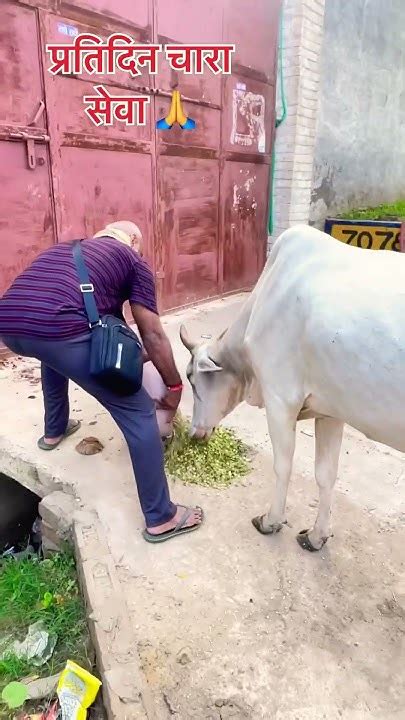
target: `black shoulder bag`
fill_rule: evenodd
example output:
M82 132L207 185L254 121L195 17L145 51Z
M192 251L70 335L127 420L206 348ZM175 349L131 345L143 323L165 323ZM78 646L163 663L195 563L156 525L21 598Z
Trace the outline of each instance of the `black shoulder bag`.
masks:
M136 334L131 330L125 322L111 315L106 315L100 318L94 296L94 287L89 278L81 247L80 241L76 241L73 246L73 255L80 283L80 290L83 296L84 305L91 331L90 373L103 386L120 396L126 396L138 392L142 386L143 368L142 345Z

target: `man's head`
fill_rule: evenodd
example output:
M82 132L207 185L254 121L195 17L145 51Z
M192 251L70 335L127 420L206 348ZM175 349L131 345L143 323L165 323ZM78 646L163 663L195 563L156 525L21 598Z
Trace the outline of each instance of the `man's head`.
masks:
M143 252L143 243L142 234L138 226L134 223L130 221L116 221L107 225L93 236L94 238L101 237L111 237L116 239L132 248L142 256Z
M199 439L208 439L223 418L227 415L241 402L243 395L243 381L234 370L230 369L226 356L226 351L221 349L219 340L212 345L191 343L184 325L180 330L180 336L183 343L192 355L187 368L187 376L193 390L194 402L191 435Z

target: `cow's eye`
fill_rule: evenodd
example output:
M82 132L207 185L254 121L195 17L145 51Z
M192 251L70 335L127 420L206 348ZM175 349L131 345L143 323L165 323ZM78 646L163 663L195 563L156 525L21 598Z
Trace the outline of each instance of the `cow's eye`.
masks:
M191 386L194 393L198 400L199 399L200 400L201 399L197 391L193 377L193 375L192 371L188 373L188 371L186 374Z

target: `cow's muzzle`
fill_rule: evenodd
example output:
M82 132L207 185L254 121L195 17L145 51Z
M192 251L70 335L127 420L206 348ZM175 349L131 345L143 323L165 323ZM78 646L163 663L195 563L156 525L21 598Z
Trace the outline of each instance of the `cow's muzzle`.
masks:
M211 436L212 435L215 428L210 428L208 429L200 427L191 427L190 432L190 437L197 440L204 441L208 441Z

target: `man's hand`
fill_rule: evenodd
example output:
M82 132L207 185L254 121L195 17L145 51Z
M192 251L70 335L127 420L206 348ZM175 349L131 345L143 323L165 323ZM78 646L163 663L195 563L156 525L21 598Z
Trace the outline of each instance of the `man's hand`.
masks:
M148 357L160 374L166 386L172 386L181 385L181 378L176 366L169 340L163 329L159 316L142 306L134 303L131 307L134 320L138 328L144 347L144 351ZM168 398L166 402L171 410L177 398ZM178 397L176 409L180 400ZM170 394L176 396L175 391Z
M156 403L157 408L167 411L168 415L168 421L171 422L175 415L181 400L182 394L182 389L176 390L172 390L168 389L165 395L161 400Z

